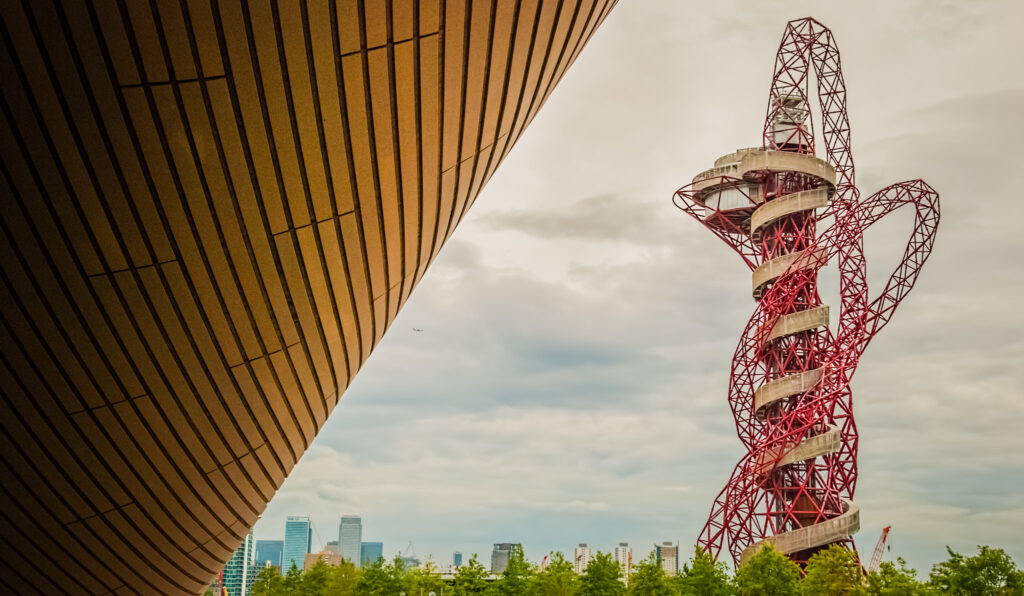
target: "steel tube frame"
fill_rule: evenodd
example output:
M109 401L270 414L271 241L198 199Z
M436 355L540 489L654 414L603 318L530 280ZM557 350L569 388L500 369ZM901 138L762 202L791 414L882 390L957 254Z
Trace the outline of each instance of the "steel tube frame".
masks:
M859 511L853 501L857 478L858 433L853 415L850 382L863 351L909 293L932 249L939 220L939 195L921 179L895 183L862 200L856 185L845 90L838 49L831 31L810 17L789 22L777 53L763 135L765 163L777 152L814 156L816 143L809 99L809 85L813 74L820 112L822 145L836 177L812 175L799 169L726 172L718 177L703 175L674 194L674 203L727 243L753 272L771 259L792 263L755 292L756 305L733 356L728 397L739 437L748 452L735 467L729 482L718 495L697 543L717 557L726 548L736 564L770 541L799 563L819 549L836 542L854 548L852 535L859 527ZM877 297L868 293L863 238L865 229L904 205L915 210L914 227L902 259ZM825 309L818 294L817 271L831 262L839 269L839 315L835 326L779 326L775 323L799 319L803 311ZM823 190L831 197L825 208L815 203L783 209L768 207L751 235L751 217L759 209L784 196ZM791 376L800 389L756 408L755 395L760 387ZM704 202L712 193L725 191L743 193L751 204L739 207ZM815 255L813 262L797 257L798 252ZM816 380L808 388L804 383L812 370ZM810 453L816 456L794 461L796 456Z

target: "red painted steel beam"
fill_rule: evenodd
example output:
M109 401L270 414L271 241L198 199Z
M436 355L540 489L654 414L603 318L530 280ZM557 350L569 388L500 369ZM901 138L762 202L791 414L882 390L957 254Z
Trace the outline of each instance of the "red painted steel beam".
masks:
M893 184L862 200L856 185L845 90L838 49L831 31L812 18L788 22L777 56L760 149L743 150L726 157L674 194L674 203L734 249L754 273L756 306L733 356L728 396L739 438L748 451L717 498L698 542L717 557L725 547L736 564L768 540L800 563L827 544L838 543L853 547L852 535L859 526L855 498L858 438L849 383L866 345L888 321L914 284L932 248L939 220L938 194L921 179ZM863 234L868 227L904 205L915 210L914 228L901 260L878 295L868 293ZM839 271L838 323L832 327L817 288L817 270L833 262ZM812 77L816 86L822 143L816 143L809 90ZM816 147L824 147L826 166L813 159ZM758 210L758 228L751 231L751 219Z

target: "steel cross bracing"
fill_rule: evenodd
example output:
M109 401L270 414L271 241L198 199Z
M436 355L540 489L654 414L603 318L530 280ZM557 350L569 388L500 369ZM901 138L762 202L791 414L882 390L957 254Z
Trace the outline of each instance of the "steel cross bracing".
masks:
M718 496L698 542L717 557L725 546L737 565L767 542L802 563L816 550L835 542L853 548L852 536L859 527L859 510L853 500L856 485L858 440L849 385L859 359L872 337L886 324L915 281L932 248L939 220L938 194L921 179L897 183L861 200L855 181L845 89L839 54L832 33L815 19L790 21L778 51L761 148L741 150L722 158L674 195L674 203L731 246L753 272L753 295L758 302L733 356L728 397L740 439L748 451L736 466L729 482ZM869 226L903 205L915 209L914 229L902 259L879 295L869 297L862 235ZM833 262L839 270L839 310L837 324L831 328L829 307L820 302L817 271ZM809 94L812 73L816 84L825 160L816 158Z

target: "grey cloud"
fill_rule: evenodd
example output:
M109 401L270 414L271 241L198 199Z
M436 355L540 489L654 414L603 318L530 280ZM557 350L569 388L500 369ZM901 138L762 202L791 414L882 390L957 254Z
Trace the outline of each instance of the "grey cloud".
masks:
M482 219L484 224L497 230L512 230L540 238L569 238L605 242L635 242L656 244L663 240L669 225L646 205L621 193L605 193L554 206L553 210L511 210L494 213Z

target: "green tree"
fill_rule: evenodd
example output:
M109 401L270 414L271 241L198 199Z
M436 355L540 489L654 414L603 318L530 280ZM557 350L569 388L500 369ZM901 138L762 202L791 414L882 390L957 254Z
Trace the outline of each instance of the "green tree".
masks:
M405 564L399 555L388 563L382 558L362 569L359 579L355 587L354 594L361 596L394 596L400 594L405 580L406 572Z
M264 567L259 573L250 591L252 596L267 596L280 595L284 594L284 590L283 583L284 579L281 575L279 568L275 566Z
M869 574L867 578L866 593L871 596L924 596L932 592L921 582L917 578L916 569L908 568L904 559L898 558L896 563L886 561L881 564L878 570Z
M281 577L281 569L272 565L260 569L252 590L252 596L272 596L276 594L285 594L285 589L284 585L285 579Z
M979 553L972 557L966 557L953 551L947 546L949 559L934 566L930 575L930 586L943 592L958 596L963 595L978 596L1001 595L1024 595L1024 572L1018 570L1012 558L1002 549L993 549L986 546L979 546Z
M355 592L355 588L360 578L360 571L353 562L343 559L340 564L329 567L329 572L324 590L324 594L328 596L352 596Z
M611 554L598 551L588 564L581 578L579 595L584 596L618 596L625 593L624 584L620 581L621 573L618 562L613 559Z
M483 594L487 587L487 583L484 578L487 576L487 571L479 561L476 554L473 554L468 563L459 567L454 579L454 592L457 596L461 596L473 594Z
M675 592L654 551L649 554L649 556L635 565L630 578L628 591L629 595L646 596L674 596Z
M532 596L574 596L577 592L580 581L573 568L573 564L567 560L561 552L550 553L548 562L544 569L536 574L528 592Z
M499 578L488 588L488 593L504 596L520 596L526 593L535 573L533 567L527 562L521 545L513 544L510 550L508 565Z
M694 555L689 564L685 565L680 572L675 583L683 596L730 596L733 592L732 584L725 563L716 563L711 554L698 546L695 550Z
M422 566L409 570L406 576L405 585L405 592L410 596L425 596L431 593L440 594L445 585L436 564L431 560L427 560Z
M303 576L302 570L298 568L296 563L293 560L291 565L282 581L282 586L284 594L290 595L299 594L301 589Z
M318 560L315 564L303 572L301 586L299 593L302 596L320 596L325 590L330 570L330 568L323 560Z
M863 593L863 572L855 553L847 548L837 544L832 544L827 548L820 550L810 557L805 568L805 575L802 585L802 593L807 596L829 596L852 595Z
M801 575L799 567L787 557L774 549L772 545L768 544L737 569L735 577L736 591L739 596L788 596L799 593Z

